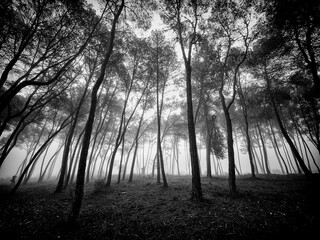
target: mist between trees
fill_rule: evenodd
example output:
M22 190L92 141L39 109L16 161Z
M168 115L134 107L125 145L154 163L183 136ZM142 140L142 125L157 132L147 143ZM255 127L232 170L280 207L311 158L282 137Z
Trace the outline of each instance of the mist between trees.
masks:
M103 179L107 188L116 182L133 181L135 174L148 175L168 187L167 174L174 175L186 174L192 176L191 198L202 202L201 176L228 175L230 193L236 193L236 175L247 173L254 177L258 174L305 174L308 178L314 173L319 173L320 147L319 104L320 89L319 68L320 19L318 1L220 1L180 1L125 1L96 1L95 8L84 1L5 1L0 2L1 37L0 42L1 63L0 94L1 177L7 177L6 170L17 177L12 193L29 181L57 180L56 192L62 191L71 183L75 182L75 197L69 220L74 221L80 212L84 184L97 179ZM161 15L161 28L157 28L154 18Z

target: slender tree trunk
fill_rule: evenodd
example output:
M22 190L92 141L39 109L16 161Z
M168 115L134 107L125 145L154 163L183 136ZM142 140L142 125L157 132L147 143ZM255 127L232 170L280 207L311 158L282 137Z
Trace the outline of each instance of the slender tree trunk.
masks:
M208 104L204 103L204 109L206 125L206 163L207 173L207 177L210 178L212 177L211 168L211 162L210 158L211 148L211 138L212 132L211 125L209 119L207 105Z
M193 39L189 39L188 52L186 55L184 40L182 36L182 26L180 13L181 9L179 4L178 8L177 17L178 36L182 54L183 56L185 68L186 93L187 99L187 113L188 127L189 145L190 157L191 161L192 179L192 186L191 199L197 201L203 201L203 198L201 186L201 181L198 155L195 130L193 107L192 98L192 92L191 75L192 71L191 62L191 54L196 34L191 35ZM195 12L196 14L196 7Z
M40 173L38 181L39 183L43 181L45 175L51 163L54 159L56 160L63 146L63 144L60 144L56 151L57 152L54 152L50 159L49 159L47 164L46 165L46 166L42 172Z
M65 119L65 120L61 125L59 129L57 130L50 136L48 138L38 150L32 157L29 162L20 176L18 181L14 187L11 191L11 194L14 194L19 187L23 179L34 162L40 155L44 150L47 146L53 139L67 124L67 120L68 120L70 116L69 117Z
M177 144L176 146L176 160L177 166L178 176L182 175L180 174L179 159L179 148Z
M43 154L43 156L44 160L46 157L51 144L52 144L52 142L51 140L38 156L34 161L34 162L31 167L31 168L28 173L28 174L25 178L23 184L26 184L29 180L33 174L36 166L41 155ZM41 175L41 171L39 175L39 176Z
M160 170L161 172L160 166L160 162L159 151L159 147L157 142L157 148L156 159L157 175L157 184L161 184L161 174Z
M159 171L161 168L161 172L163 181L163 187L167 189L168 185L166 178L164 167L164 163L162 150L161 143L161 117L163 102L163 96L162 94L161 105L160 107L159 98L159 90L160 92L159 85L160 78L159 73L159 52L158 54L159 48L158 43L158 39L157 40L157 68L156 75L157 79L156 82L157 102L157 146L158 166L157 164L158 172L158 179L157 177L158 181L160 177L159 175ZM162 93L164 93L165 83L163 87ZM157 37L158 38L158 34Z
M138 144L138 139L136 136L135 143L135 148L132 161L131 169L129 178L128 182L132 182L133 178L133 176L134 168L137 156Z
M255 166L256 173L259 174L258 165L258 163L261 171L261 173L264 173L264 170L260 161L257 153L254 147L252 147L253 159Z
M72 141L77 124L80 112L80 110L82 106L86 96L90 80L91 79L93 75L93 71L92 71L86 84L85 89L82 95L76 110L69 132L67 136L64 150L62 160L61 169L61 173L56 188L55 193L58 193L62 191L65 181L66 176L68 169L67 169L69 153ZM71 169L72 164L70 160L69 168Z
M276 157L277 160L282 173L282 174L286 174L286 173L282 165L280 156L279 155L278 150L273 141L271 135L270 131L268 128L268 132L271 144L272 144L272 147L275 153Z
M89 183L90 179L90 172L91 174L91 180L93 177L95 168L97 160L97 153L103 137L103 133L100 135L102 135L98 140L99 133L103 132L102 127L104 126L105 120L108 114L109 110L110 102L114 96L113 93L110 99L107 104L107 97L105 97L103 102L101 106L108 106L103 115L102 113L101 115L98 122L93 139L93 141L90 154L86 173L86 183ZM101 91L98 98L98 103L101 96ZM109 90L106 94L107 95L109 94ZM92 166L93 163L93 168Z
M260 157L258 159L262 161L258 161L262 163L260 165L263 173L267 173L266 172L264 161L264 157L262 151L260 142L259 137L257 134L256 130L254 128L253 131L254 131L256 140L259 151ZM252 148L255 149L255 147Z
M316 167L318 171L318 173L320 173L320 169L317 163L316 164L315 156L314 158L313 154L304 138L303 137L301 133L299 133L300 135L300 139L301 137L305 150L307 156L307 149L312 159L314 164Z
M303 155L304 153L302 148L301 141L300 141L298 133L296 135L297 136L295 141L295 135L295 134L290 135L294 138L293 139L296 147L298 144L300 152L300 153L303 158L307 160L308 167L311 171L311 167L309 158L307 154L304 157Z
M240 97L240 102L242 107L242 111L244 119L245 127L245 134L247 145L247 151L249 156L249 160L251 169L251 175L254 179L256 177L255 174L255 170L253 164L252 146L250 137L249 132L249 124L248 117L247 108L244 95L242 91L241 83L239 80L238 87L238 93Z
M121 178L121 174L122 166L124 155L124 151L125 143L124 145L125 141L125 137L124 135L122 143L121 156L119 167L118 178L117 183L120 184Z
M71 182L73 182L73 179L78 161L80 152L81 152L81 146L79 145L81 141L83 135L85 131L85 129L83 129L79 135L73 151L70 158L70 164L67 175L65 179L63 189L66 189L71 179ZM74 161L76 155L77 153L76 161Z
M186 70L186 74L187 96L187 110L188 122L189 142L190 154L191 158L192 180L192 190L191 199L193 199L196 201L202 201L203 199L201 187L200 171L199 166L199 162L197 149L196 138L193 113L192 98L191 75L191 68L190 61L189 61L185 64Z
M133 74L131 78L130 86L127 90L124 104L122 112L120 125L118 130L118 134L115 143L113 151L111 156L109 169L107 178L106 185L108 188L111 184L111 182L113 167L115 159L115 158L118 148L123 140L123 138L127 130L128 125L132 118L141 100L144 95L146 90L148 87L148 82L145 86L142 93L129 117L127 121L125 119L125 115L127 104L128 103L130 94L132 90L134 78L135 78L135 74Z
M92 89L91 96L91 102L89 114L87 122L85 127L85 131L82 145L82 149L79 161L77 180L75 190L75 196L74 200L72 204L71 211L69 217L69 222L74 222L79 215L83 197L84 180L85 174L87 157L89 148L92 129L94 121L95 112L97 103L97 93L104 79L107 66L108 63L113 50L114 41L116 29L116 25L119 17L124 6L124 0L122 0L121 4L115 13L110 34L109 46L102 64L100 73L99 77L94 85Z
M156 162L157 158L157 154L155 154L155 156L153 160L152 171L152 179L154 179L154 175Z
M240 155L237 139L237 135L235 131L234 136L235 142L237 150L238 162L239 167L240 175L242 175L241 163L240 159Z
M273 143L273 148L274 146L275 151L280 157L284 165L286 172L286 174L289 174L289 171L286 163L285 160L281 154L276 138L271 122L269 122L269 126L271 130L271 132L270 134L269 128L267 128L269 132L271 142ZM273 142L271 137L271 136L273 137ZM281 166L280 162L279 160L279 165Z
M220 170L220 175L223 176L224 174L221 164L220 159L217 158L218 168L219 172Z
M171 148L170 155L170 159L171 171L171 175L174 175L175 159L176 158L175 153L176 155L175 148L175 144L173 139L171 141L172 150ZM171 137L173 138L175 137Z
M229 189L231 193L235 193L236 191L236 186L235 169L235 165L234 152L233 145L232 128L232 124L230 114L228 109L226 105L225 99L222 92L222 88L219 92L221 103L223 107L224 114L226 122L227 134L227 146L228 150L229 170L229 180L228 178L229 184ZM251 170L253 174L255 172Z
M44 163L48 153L49 148L50 144L46 149L43 157L42 160L40 168L38 181L38 183L41 176L43 173Z
M52 174L55 167L55 165L57 161L56 161L58 156L58 154L53 160L50 166L47 177L47 180L50 180L52 178Z
M67 171L68 159L70 146L72 141L74 131L76 126L77 118L75 117L72 122L74 123L71 125L66 139L67 139L65 144L63 154L61 168L61 172L55 191L55 193L59 193L62 192L65 175ZM71 166L70 164L69 169Z
M132 150L135 145L135 141L134 140L127 154L126 160L124 168L122 177L122 181L123 181L125 180L126 172L127 167L130 155Z
M314 143L317 148L320 156L320 123L319 125L320 120L319 111L319 107L317 107L317 100L315 99L309 99L310 104L311 106L315 121L314 120L315 124L315 139Z
M138 149L139 138L141 137L140 134L141 127L143 122L145 112L147 105L147 97L149 96L146 96L145 101L143 107L142 115L141 116L139 121L138 128L136 134L135 139L133 143L129 152L130 153L134 145L135 145L135 148L132 161L131 169L128 182L132 182L133 178L133 175L135 163L136 158ZM127 161L128 163L129 153L128 155ZM123 177L124 179L124 176Z
M304 173L307 177L311 177L312 173L310 171L306 166L302 158L297 150L294 145L288 134L283 125L274 99L271 95L271 101L276 118L277 121L281 132L289 145L294 156L297 160L300 166ZM271 91L270 80L268 76L265 67L265 77L267 84L267 88L270 95L271 93Z
M258 132L261 142L264 156L264 158L265 168L267 172L267 174L271 174L270 168L269 167L269 163L267 151L264 141L261 130L258 124L256 125Z
M288 150L284 140L282 136L280 134L280 138L282 142L283 150L284 148L285 155L287 159L288 165L292 170L292 172L301 174L301 169L299 167L298 163L296 162L296 158L295 158L293 153L292 152L292 157L293 157L296 164L296 166L297 168L294 167L292 162L292 158L291 158Z

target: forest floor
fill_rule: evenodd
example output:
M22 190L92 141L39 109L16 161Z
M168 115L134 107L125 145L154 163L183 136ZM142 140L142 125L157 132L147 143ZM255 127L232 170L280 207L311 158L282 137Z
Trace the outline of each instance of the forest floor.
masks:
M113 184L111 188L106 189L97 182L90 183L85 186L85 195L80 215L76 223L72 225L66 223L72 200L73 195L70 189L62 193L54 194L55 183L30 184L23 186L13 195L9 195L10 185L0 185L0 233L1 239L147 239L291 239L309 239L317 234L320 226L320 184L319 177L309 181L302 175L258 175L258 179L253 179L248 176L237 177L237 184L238 193L234 195L229 194L227 177L202 178L202 189L205 201L201 203L197 203L190 200L191 186L191 176L179 177L168 176L169 189L163 189L155 180L148 178L136 177L133 183L124 182L119 184Z

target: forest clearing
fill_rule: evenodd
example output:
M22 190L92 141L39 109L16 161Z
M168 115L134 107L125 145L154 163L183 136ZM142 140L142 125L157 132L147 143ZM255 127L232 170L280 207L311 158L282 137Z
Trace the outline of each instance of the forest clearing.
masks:
M259 175L254 179L249 176L242 176L237 178L238 194L230 195L227 178L222 177L202 178L202 188L204 195L204 202L198 203L190 200L190 194L191 176L168 176L169 188L165 189L152 178L144 177L136 177L135 182L114 184L109 188L97 181L85 185L85 193L82 210L76 223L70 224L66 223L73 197L70 189L64 192L54 194L55 183L29 184L21 187L19 191L13 196L9 195L9 185L1 185L0 216L0 235L8 239L292 239L310 239L315 235L320 224L320 197L318 189L319 183L319 175L308 181L304 175Z

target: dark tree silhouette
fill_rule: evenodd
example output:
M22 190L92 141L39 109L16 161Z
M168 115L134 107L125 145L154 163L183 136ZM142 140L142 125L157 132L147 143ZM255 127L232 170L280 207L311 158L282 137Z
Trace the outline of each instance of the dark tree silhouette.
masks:
M116 34L116 26L121 13L124 7L125 2L126 1L122 0L120 5L115 4L112 6L114 14L113 13L114 17L112 21L112 26L110 32L110 37L108 49L106 49L105 57L102 63L99 77L98 78L93 87L91 94L91 103L90 110L87 122L85 127L85 131L83 139L82 148L79 163L76 185L75 192L75 197L72 206L68 221L71 222L75 221L79 214L82 202L83 195L84 179L85 175L86 163L90 142L92 129L94 121L94 117L97 103L97 93L104 79L107 66L113 50L115 34Z
M189 132L189 143L192 171L192 189L191 198L197 201L202 201L203 199L201 187L200 171L195 129L192 96L191 76L192 72L191 61L192 63L192 50L195 44L199 41L200 37L198 33L199 24L201 16L200 11L206 8L203 6L199 6L197 1L189 1L185 2L180 0L174 1L166 1L166 11L163 15L163 17L170 25L177 35L183 58L185 69L186 94L187 98L188 134ZM192 20L189 23L189 29L187 29L186 22L183 16L184 11L188 11Z

